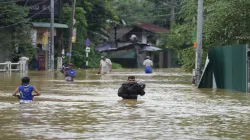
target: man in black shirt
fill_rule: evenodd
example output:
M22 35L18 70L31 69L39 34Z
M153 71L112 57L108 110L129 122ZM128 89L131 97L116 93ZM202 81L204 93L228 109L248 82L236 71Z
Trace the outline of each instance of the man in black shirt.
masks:
M141 96L145 95L145 90L144 92L145 84L143 82L139 82L135 81L135 77L133 76L129 76L127 82L123 83L119 89L118 90L118 96L123 98L124 99L137 99L138 95L142 95Z

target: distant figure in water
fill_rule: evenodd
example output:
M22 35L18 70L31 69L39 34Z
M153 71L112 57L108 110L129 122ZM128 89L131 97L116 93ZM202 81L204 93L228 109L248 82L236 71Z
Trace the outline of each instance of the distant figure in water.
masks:
M22 82L20 86L18 86L12 95L13 96L18 98L21 104L30 103L34 102L33 101L33 97L36 96L40 96L41 94L39 92L34 86L30 85L29 86L30 80L30 78L28 77L23 77L21 80ZM32 94L33 90L36 94ZM19 95L16 94L19 92Z
M134 99L136 100L139 94L141 96L145 95L145 90L144 92L145 84L142 82L138 82L136 81L134 76L129 76L127 80L127 82L123 83L119 89L118 90L118 96L123 98L124 99Z
M104 56L101 57L100 66L98 70L98 74L106 74L111 72L112 70L112 63L110 59L106 58L105 54Z
M144 69L145 73L152 73L152 70L153 62L151 61L149 55L148 57L147 55L146 60L144 60L143 65L144 65Z
M76 76L76 72L73 68L74 64L71 63L67 66L69 67L64 67L63 70L63 72L65 76L65 80L68 81L74 81L74 79Z

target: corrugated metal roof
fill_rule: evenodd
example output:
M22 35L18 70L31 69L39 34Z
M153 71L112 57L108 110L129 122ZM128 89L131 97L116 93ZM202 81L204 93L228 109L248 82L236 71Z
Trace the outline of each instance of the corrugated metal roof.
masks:
M142 51L161 51L163 49L153 46L144 46L142 49Z
M35 27L39 27L50 28L50 23L38 22L31 22L31 24ZM56 23L54 23L54 28L68 28L68 25L64 24Z

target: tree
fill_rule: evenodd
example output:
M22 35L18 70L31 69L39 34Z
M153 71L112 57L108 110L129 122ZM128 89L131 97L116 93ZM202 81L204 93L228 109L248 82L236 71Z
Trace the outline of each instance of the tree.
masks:
M79 0L76 4L76 16L75 14L76 23L74 26L77 30L76 44L73 44L72 51L72 61L76 66L80 67L85 66L86 57L85 56L85 40L88 38L86 37L90 38L91 42L91 47L92 49L90 53L91 58L89 61L89 66L90 68L97 67L99 66L100 54L96 54L94 51L94 47L98 46L98 45L102 40L107 38L108 37L105 31L109 24L106 20L116 20L118 19L115 14L115 12L112 7L109 0L93 0L89 1L83 0ZM64 23L66 23L69 25L70 21L70 17L71 9L69 1L64 1ZM64 37L68 39L68 31L64 33ZM65 46L67 46L67 39L65 39Z
M203 37L203 60L205 60L207 50L212 47L219 46L228 45L240 43L249 43L250 37L249 39L250 33L250 22L248 22L250 14L250 10L249 9L250 5L250 1L245 0L241 1L235 0L219 0L221 1L213 0L204 0L204 14ZM171 38L172 35L178 31L181 36L185 36L185 40L181 43L184 45L187 45L191 47L193 42L195 41L193 36L196 36L196 28L197 6L197 0L182 0L182 5L181 9L180 18L184 20L182 23L176 24L176 27L169 33L171 34L168 38L169 43L174 42L179 38ZM189 58L195 58L195 49L187 49L183 51L183 56L188 56L182 58L183 65L186 69L190 70L194 68L194 63L192 63L193 59ZM179 47L179 43L178 45L174 45L171 47L177 48Z
M153 22L153 19L154 17L152 12L153 8L153 3L149 1L145 0L139 0L141 1L135 0L113 0L112 2L117 12L117 14L121 19L125 20L128 26L132 26L137 24L141 22Z
M13 3L0 3L0 12L1 10L0 19L0 47L1 51L6 51L10 52L10 56L13 58L18 58L19 56L23 56L32 57L34 54L34 49L31 44L31 42L30 25L25 22L29 21L26 18L28 14L28 9L27 7L19 6L16 4L12 2Z

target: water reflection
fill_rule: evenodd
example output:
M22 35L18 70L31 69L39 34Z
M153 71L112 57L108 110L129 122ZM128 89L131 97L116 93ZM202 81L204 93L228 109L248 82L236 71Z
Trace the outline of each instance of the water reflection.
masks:
M137 107L145 102L145 101L131 100L123 99L118 101L119 105L123 106L136 108Z
M191 74L182 73L175 70L156 70L155 74L149 75L144 74L142 70L132 70L115 71L107 75L97 75L96 71L88 70L80 70L76 79L73 83L64 82L62 73L40 72L29 72L28 74L31 78L31 83L37 87L43 95L35 98L35 103L28 105L20 105L16 99L10 96L13 91L20 82L22 75L18 73L14 73L8 74L0 73L3 80L0 81L0 130L1 132L0 139L104 139L189 139L233 139L248 139L250 136L250 101L249 94L225 91L226 90L197 89L190 84ZM138 100L123 100L117 96L117 91L121 84L126 80L128 75L135 75L137 80L143 80L146 84L146 96L139 96Z

